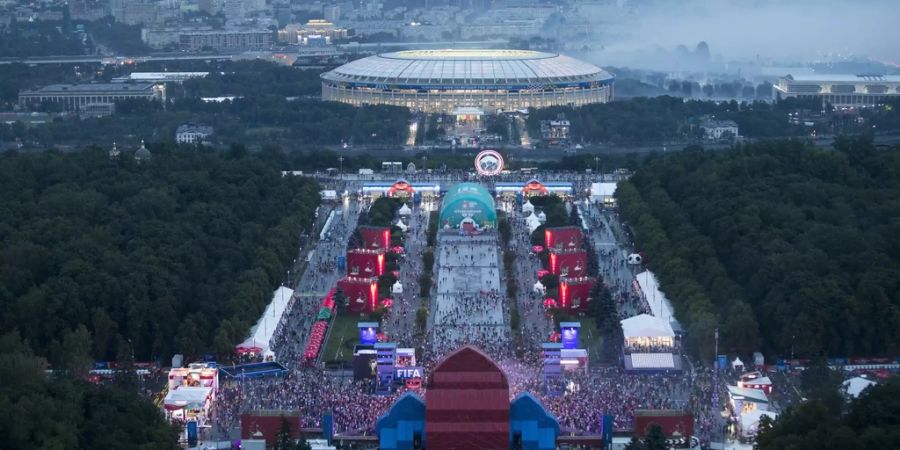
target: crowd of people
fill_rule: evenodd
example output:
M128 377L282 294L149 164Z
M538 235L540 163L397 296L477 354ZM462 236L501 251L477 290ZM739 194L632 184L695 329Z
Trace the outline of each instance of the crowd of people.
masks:
M509 248L517 254L513 272L520 291L516 299L507 299L503 293L502 246L497 232L465 237L445 230L439 235L434 273L436 282L430 305L425 305L416 282L424 269L422 263L429 210L417 206L406 221L409 226L406 241L406 255L400 262L402 293L395 294L392 312L384 318L383 331L402 347L421 347L427 350L419 362L428 372L441 357L465 344L476 345L497 361L509 379L511 399L523 392L533 393L558 420L564 431L598 433L603 415L611 414L615 429L633 428L636 409L680 409L694 414L696 436L707 439L715 425L711 390L723 387L715 382L712 371L702 367L685 371L648 374L629 373L620 367L593 367L567 372L559 379L559 396L545 390L539 346L553 329L553 321L544 315L543 296L531 291L540 263L530 248L528 231L523 220L510 220L513 233ZM242 412L258 410L298 411L304 426L318 427L325 412L332 412L337 433L372 434L377 417L385 413L404 388L389 396L373 396L372 381L355 382L330 375L320 367L308 367L297 364L319 303L297 293L271 341L277 360L289 368L287 376L272 378L222 381L211 420L220 433L236 428ZM599 249L600 269L617 300L620 319L650 310L632 290L621 250ZM334 263L352 226L336 220L331 233L338 238L320 245L318 259L300 282L308 290L331 287L338 276ZM516 301L523 319L518 330L510 330L507 301ZM426 334L420 334L416 324L416 311L422 306L430 306L430 319ZM520 351L510 348L513 332L522 334Z

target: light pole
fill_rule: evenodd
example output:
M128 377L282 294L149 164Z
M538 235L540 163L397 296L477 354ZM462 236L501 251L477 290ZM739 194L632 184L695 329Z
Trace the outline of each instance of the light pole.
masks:
M599 170L598 168L599 160L600 158L597 156L594 157L595 165L595 173L600 171Z
M344 159L343 155L340 155L339 158L340 169L339 170L339 179L342 179L342 167Z

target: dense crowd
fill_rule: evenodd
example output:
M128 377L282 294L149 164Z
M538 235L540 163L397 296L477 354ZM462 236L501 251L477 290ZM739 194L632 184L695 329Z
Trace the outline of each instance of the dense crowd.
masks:
M402 346L421 346L429 351L419 361L428 374L438 359L464 344L474 344L495 359L506 373L510 387L510 400L522 392L531 392L555 415L564 431L598 433L603 415L612 414L615 429L633 428L636 409L684 409L695 416L695 435L706 441L713 429L713 371L701 367L680 372L646 374L629 373L620 367L592 367L564 373L558 381L558 395L545 391L540 355L535 346L545 341L553 323L544 316L542 297L531 290L540 262L531 251L524 220L513 220L512 248L517 258L513 273L519 286L518 305L524 317L519 330L526 338L523 342L525 358L513 358L506 300L500 289L503 274L500 262L501 248L496 233L464 238L442 231L436 253L436 285L431 306L431 323L424 337L417 332L414 313L423 303L416 283L421 273L428 210L416 208L407 222L411 224L406 244L406 257L400 261L403 293L395 295L393 311L384 319L384 331ZM321 369L295 365L319 303L297 294L271 342L278 360L290 367L285 377L223 382L216 399L212 422L220 433L238 427L240 412L265 409L299 411L304 426L318 427L325 412L332 411L337 433L372 434L376 421L404 390L387 397L374 396L371 382L354 382L331 376ZM649 310L645 301L633 293L623 253L615 249L598 249L602 274L617 299L620 319ZM324 244L314 271L307 271L301 284L322 287L334 282L337 268L331 265L341 245L341 239ZM347 236L349 227L339 221L334 226L335 237Z

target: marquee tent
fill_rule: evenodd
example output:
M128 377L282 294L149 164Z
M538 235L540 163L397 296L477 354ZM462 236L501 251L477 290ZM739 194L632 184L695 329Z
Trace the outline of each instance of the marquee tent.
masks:
M615 205L615 200L614 196L617 188L617 183L611 182L599 182L597 183L592 183L590 191L590 200L596 203L602 203L605 205Z
M402 220L398 219L395 225L403 232L405 232L408 230L408 226L405 224L404 224Z
M403 292L403 288L402 283L398 280L393 284L392 289L392 293L397 294L402 294Z
M656 277L651 271L648 270L635 275L635 279L643 296L650 306L651 314L655 317L671 322L677 323L672 305L665 295L659 288L659 284Z
M248 338L244 341L236 346L237 353L263 353L269 349L270 341L294 293L292 289L283 286L275 290L271 301L257 322L251 329Z
M534 232L534 230L538 228L542 223L541 223L540 219L533 214L524 219L526 220L526 224L529 228L529 232Z
M527 200L526 201L522 206L522 212L525 213L533 213L535 208L534 208L533 204L529 203L531 202Z
M744 412L740 417L741 431L742 436L747 437L752 437L757 434L760 420L762 416L767 416L774 421L777 418L778 414L774 412L756 409Z
M650 337L663 337L674 338L674 332L670 324L665 320L645 314L643 314L620 321L625 338Z
M201 409L211 396L212 391L212 387L196 387L182 386L168 392L164 400L164 405L166 410L189 409Z
M848 396L855 398L859 397L863 391L873 385L877 384L876 382L860 377L855 377L848 380L844 381L842 385L844 389Z
M398 212L400 216L408 216L412 213L411 208L409 208L409 206L404 203L401 207Z

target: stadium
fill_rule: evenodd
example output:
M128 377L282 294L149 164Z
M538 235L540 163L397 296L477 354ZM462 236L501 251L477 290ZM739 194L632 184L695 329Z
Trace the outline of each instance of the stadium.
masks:
M612 101L614 75L592 64L559 54L520 50L457 49L453 50L412 50L380 54L353 61L321 75L323 100L340 102L360 106L366 104L383 104L401 106L428 113L461 114L478 114L562 105L578 106Z

